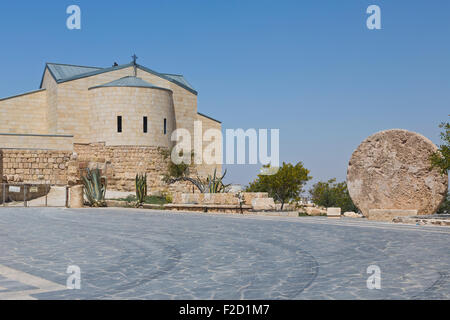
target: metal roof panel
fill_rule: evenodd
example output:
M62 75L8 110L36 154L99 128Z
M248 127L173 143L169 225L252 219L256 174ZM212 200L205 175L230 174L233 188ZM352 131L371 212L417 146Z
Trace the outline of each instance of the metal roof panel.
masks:
M100 88L105 87L133 87L146 88L161 89L169 91L171 91L170 89L159 87L152 84L142 79L137 77L127 76L114 81L97 86L88 89Z

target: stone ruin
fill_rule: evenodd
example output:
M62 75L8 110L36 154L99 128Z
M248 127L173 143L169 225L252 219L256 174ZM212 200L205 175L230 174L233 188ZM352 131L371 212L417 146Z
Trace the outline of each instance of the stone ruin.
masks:
M448 188L448 176L443 174L437 169L431 169L430 155L439 149L428 139L417 133L399 129L393 129L376 133L365 140L354 152L349 163L347 175L347 184L350 195L354 203L361 211L364 216L372 220L392 221L395 217L404 216L427 215L434 214L446 197Z

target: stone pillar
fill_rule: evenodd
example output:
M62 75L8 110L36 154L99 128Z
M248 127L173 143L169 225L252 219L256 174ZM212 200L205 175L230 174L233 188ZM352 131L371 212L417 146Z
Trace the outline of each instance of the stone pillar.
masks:
M69 208L83 208L84 203L83 196L83 185L75 185L77 186L73 186L68 190L70 190L69 195Z

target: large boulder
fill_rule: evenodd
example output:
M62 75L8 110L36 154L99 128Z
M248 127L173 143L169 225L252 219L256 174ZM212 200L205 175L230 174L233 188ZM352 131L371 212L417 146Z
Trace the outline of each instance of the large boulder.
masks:
M360 209L364 216L369 216L370 209L395 210L416 210L421 216L435 213L446 196L448 184L448 177L436 169L430 170L430 156L438 149L430 140L417 133L399 129L393 129L380 132L373 135L363 141L353 154L349 163L347 175L347 184L350 195L356 206Z

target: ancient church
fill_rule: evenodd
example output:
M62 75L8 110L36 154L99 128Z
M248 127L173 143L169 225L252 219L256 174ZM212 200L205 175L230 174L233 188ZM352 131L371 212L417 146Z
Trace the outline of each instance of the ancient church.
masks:
M68 184L75 183L83 169L89 166L96 165L105 169L110 185L113 189L130 191L134 190L134 178L137 172L148 172L149 187L157 189L165 188L162 179L167 167L167 160L162 154L173 146L170 134L177 128L185 128L194 136L194 121L201 121L203 132L212 128L222 130L220 122L197 111L197 91L182 75L157 72L138 64L135 55L132 63L104 68L52 63L46 63L39 90L0 99L0 177L9 182ZM196 165L194 173L204 177L215 169L221 170L221 165ZM221 141L217 141L218 150L222 150Z

